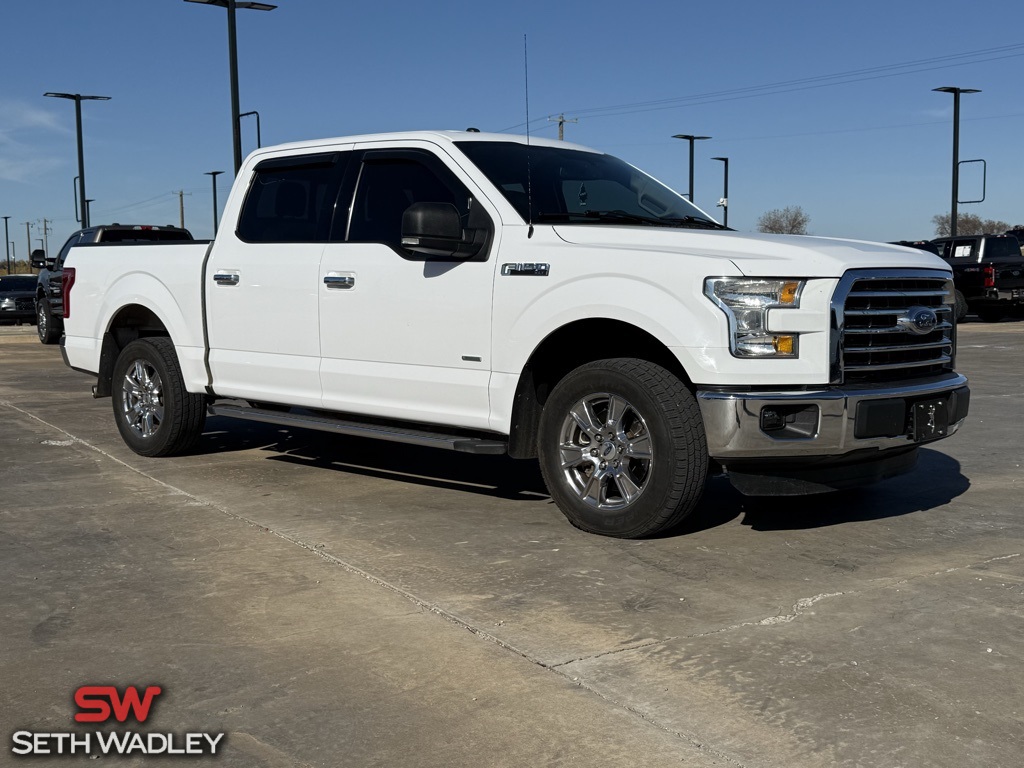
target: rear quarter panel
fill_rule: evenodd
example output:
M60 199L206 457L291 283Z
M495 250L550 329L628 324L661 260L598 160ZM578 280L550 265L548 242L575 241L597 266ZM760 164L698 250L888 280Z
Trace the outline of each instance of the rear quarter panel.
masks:
M98 372L102 339L121 310L133 305L149 309L163 324L176 347L187 387L191 391L202 391L206 380L203 361L204 347L202 312L202 266L209 243L184 243L78 246L70 251L64 267L75 268L75 282L71 294L71 312L65 323L64 349L70 366L87 371Z

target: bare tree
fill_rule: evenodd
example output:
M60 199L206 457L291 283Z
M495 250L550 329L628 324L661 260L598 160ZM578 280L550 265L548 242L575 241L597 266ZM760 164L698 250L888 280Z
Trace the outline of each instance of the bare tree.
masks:
M1005 222L997 220L985 219L973 214L958 213L957 218L957 235L998 234L1003 233L1012 228ZM935 232L938 237L946 237L950 235L950 213L934 215L932 219L935 226Z
M764 233L806 235L810 217L798 206L788 206L783 209L774 209L763 214L759 219L757 225L758 231Z

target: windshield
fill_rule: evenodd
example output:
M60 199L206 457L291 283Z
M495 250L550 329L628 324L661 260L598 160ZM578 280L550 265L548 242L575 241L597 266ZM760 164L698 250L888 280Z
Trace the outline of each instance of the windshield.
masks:
M536 222L692 226L723 228L674 191L620 159L604 154L543 146L529 146L513 142L464 141L455 143L504 195L525 221Z

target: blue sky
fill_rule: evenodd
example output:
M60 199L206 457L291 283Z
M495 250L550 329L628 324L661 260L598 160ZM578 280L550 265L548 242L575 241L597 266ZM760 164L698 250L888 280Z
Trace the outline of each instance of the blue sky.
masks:
M799 204L809 215L813 234L883 240L933 237L932 215L949 211L953 97L931 91L946 85L983 89L962 99L961 159L985 158L988 165L987 201L960 210L1015 224L1024 223L1024 8L1020 0L898 0L846 3L812 0L694 2L462 2L279 0L276 11L238 11L241 111L259 110L264 145L319 137L409 129L464 129L525 132L524 35L528 38L531 133L555 138L558 126L546 118L562 113L580 122L566 124L566 139L616 154L682 191L687 187L687 146L674 133L711 135L696 146L695 199L710 212L722 193L722 166L712 156L730 157L730 226L751 231L766 210ZM200 238L212 235L211 170L232 170L225 10L176 0L49 0L4 3L0 16L4 37L0 52L0 215L10 215L10 239L23 259L29 220L34 247L47 217L51 252L76 228L72 180L77 173L73 102L42 97L46 90L112 96L111 101L83 103L86 171L93 222L177 223L179 190L184 190L186 225ZM243 150L255 149L255 121L243 119ZM965 172L963 196L975 196L981 180ZM220 176L219 199L223 206L231 174Z

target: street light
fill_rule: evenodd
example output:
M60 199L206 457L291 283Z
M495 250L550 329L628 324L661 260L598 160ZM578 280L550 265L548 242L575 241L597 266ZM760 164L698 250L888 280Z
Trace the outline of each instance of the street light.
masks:
M940 87L932 90L937 92L952 93L954 98L953 135L952 182L950 226L950 237L957 237L958 200L959 170L959 124L960 94L980 93L980 90L954 87Z
M724 218L723 223L727 228L728 224L728 208L729 186L729 157L714 157L713 160L722 161L724 164L724 186L722 202L720 204L724 210Z
M5 245L7 269L7 274L11 275L11 261L10 248L11 244L9 240L8 221L11 216L3 216L5 231Z
M79 199L82 212L82 228L89 228L89 220L85 202L86 196L86 190L82 133L81 101L86 100L108 100L112 97L64 93L48 92L43 96L75 100L79 182Z
M246 0L184 0L188 2L217 6L227 8L228 22L228 34L231 104L233 145L235 175L239 172L242 162L239 105L236 29L235 12L236 8L270 11L278 7L271 4Z
M261 139L260 116L258 111L254 110L239 114L239 118L250 116L255 116L256 120L257 144L257 148L262 148Z
M215 171L211 172L205 172L204 175L211 175L213 198L213 221L214 235L216 235L218 230L218 215L217 192L217 186L216 177L224 172L221 171Z
M701 136L682 134L672 136L673 138L685 140L689 141L689 193L688 198L692 204L694 197L694 142L700 140L706 140L713 137L707 136Z

